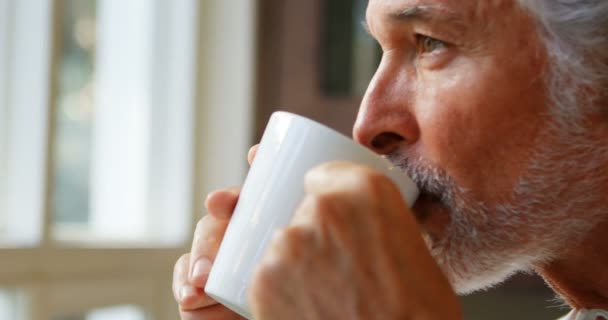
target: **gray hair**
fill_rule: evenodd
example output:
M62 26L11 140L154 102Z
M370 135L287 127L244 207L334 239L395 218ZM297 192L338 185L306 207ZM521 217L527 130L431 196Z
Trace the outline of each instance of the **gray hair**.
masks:
M559 112L575 116L589 110L580 110L581 107L588 108L594 105L598 107L593 100L598 98L603 99L608 98L608 1L604 0L518 0L521 5L535 17L541 30L541 36L544 41L550 64L546 79L551 97ZM581 92L581 89L591 90L588 92Z

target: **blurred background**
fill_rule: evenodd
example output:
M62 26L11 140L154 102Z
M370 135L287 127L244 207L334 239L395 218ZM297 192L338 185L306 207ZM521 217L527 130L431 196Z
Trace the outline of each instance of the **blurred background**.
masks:
M209 190L241 183L246 173L246 151L258 139L271 112L280 109L303 114L327 124L349 135L361 97L379 62L381 51L361 27L367 0L208 0L0 0L0 320L124 320L179 319L171 291L171 275L174 262L189 246L194 224L204 213L202 201ZM463 298L467 319L554 319L567 312L539 279L531 275L520 275L496 289Z

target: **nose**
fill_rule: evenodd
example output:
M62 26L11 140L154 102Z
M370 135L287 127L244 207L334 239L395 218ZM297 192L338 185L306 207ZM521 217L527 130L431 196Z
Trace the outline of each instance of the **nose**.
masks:
M420 134L413 108L413 97L411 87L402 79L406 77L391 76L390 72L383 70L381 65L374 78L370 84L361 104L353 130L353 137L356 141L379 154L389 154L400 148L414 144L419 138Z

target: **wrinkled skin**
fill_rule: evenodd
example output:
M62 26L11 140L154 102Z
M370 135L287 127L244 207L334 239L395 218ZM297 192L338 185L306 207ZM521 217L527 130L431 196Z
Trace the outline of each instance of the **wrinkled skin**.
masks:
M411 159L421 159L422 165L435 166L446 172L460 187L470 190L472 197L489 205L500 203L511 196L510 192L524 170L533 147L538 143L535 139L544 125L547 106L544 86L540 78L544 65L542 50L532 21L511 1L370 1L367 22L370 32L380 43L384 52L383 60L364 98L353 133L356 140L382 154L398 153ZM437 8L438 20L443 18L441 9L455 14L449 21L403 21L384 16L401 10L405 4L434 4ZM449 221L448 215L430 201L419 201L417 210L428 214L424 223L428 230L440 237ZM416 43L416 33L449 43L444 47L425 53L424 44Z

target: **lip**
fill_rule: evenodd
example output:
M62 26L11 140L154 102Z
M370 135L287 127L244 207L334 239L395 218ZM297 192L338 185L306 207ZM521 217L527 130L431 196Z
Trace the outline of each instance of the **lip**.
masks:
M421 228L422 235L430 250L435 248L443 237L444 237L451 219L450 209L444 204L439 195L428 192L421 188L421 192L417 200L412 208L412 211L417 221Z
M417 219L421 224L428 219L431 214L432 214L433 208L437 209L437 206L442 206L440 198L436 195L430 193L422 189L418 198L414 204L412 210Z

